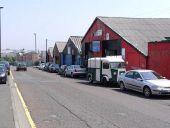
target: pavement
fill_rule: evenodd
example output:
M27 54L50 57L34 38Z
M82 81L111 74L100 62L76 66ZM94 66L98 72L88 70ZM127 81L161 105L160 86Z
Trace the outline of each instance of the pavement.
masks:
M15 128L15 125L13 115L13 111L11 98L10 89L9 82L6 83L8 84L0 84L0 128Z

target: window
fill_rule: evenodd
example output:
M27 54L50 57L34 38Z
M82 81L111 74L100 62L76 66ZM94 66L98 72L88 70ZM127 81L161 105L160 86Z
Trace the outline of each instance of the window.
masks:
M103 69L109 69L109 63L104 62L103 65Z
M72 55L74 55L74 49L72 49Z
M151 71L147 71L149 72L141 72L142 77L146 80L152 80L163 79L158 73Z
M109 33L106 33L106 40L109 40Z
M71 47L69 46L67 50L69 55L70 53L71 55Z
M125 68L125 63L123 62L112 62L111 64L110 62L111 68Z
M130 78L134 79L132 78L134 78L133 73L134 72L129 72L127 73L126 73L125 77Z
M125 61L125 48L122 48L121 55L122 53L122 57Z
M92 46L91 50L94 52L100 52L100 41L94 41L92 42Z
M142 79L139 73L138 72L134 72L134 79Z

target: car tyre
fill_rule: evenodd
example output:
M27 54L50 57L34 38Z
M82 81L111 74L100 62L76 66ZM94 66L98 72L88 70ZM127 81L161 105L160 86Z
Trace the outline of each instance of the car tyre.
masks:
M64 74L65 77L67 77L66 71Z
M71 72L71 77L74 78L74 74L72 73Z
M125 86L123 82L120 82L119 87L120 85L120 90L123 91L127 90L126 89Z
M93 83L93 80L92 75L88 75L88 79L89 83Z
M152 93L150 88L147 86L146 87L145 86L143 90L144 96L148 98L149 97L151 97Z
M102 85L105 86L109 85L108 84L107 80L104 76L102 80Z

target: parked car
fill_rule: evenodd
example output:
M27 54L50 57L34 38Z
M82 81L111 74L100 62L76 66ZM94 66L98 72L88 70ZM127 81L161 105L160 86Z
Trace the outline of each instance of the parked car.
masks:
M78 76L84 76L85 78L86 74L86 70L83 66L79 65L71 65L67 67L65 71L65 76L69 76L73 77Z
M0 66L4 68L5 69L7 74L8 74L8 71L6 66L5 65L5 64L0 63Z
M59 65L57 64L51 63L53 64L50 64L49 68L49 72L58 73L59 71Z
M39 67L39 70L44 70L45 64L46 63L41 63Z
M4 64L7 70L9 76L10 74L10 65L8 61L0 61L0 64Z
M67 65L61 65L59 69L58 75L59 74L60 75L64 75L65 74L65 70L67 67Z
M167 79L163 77L154 71L152 70L132 70L128 71L124 74L120 76L119 75L118 82L120 86L120 89L123 91L127 89L130 89L135 91L142 92L146 97L150 97L152 95L170 95L170 80Z
M49 71L49 67L51 64L52 63L48 62L46 63L45 64L44 71Z
M2 66L0 66L0 83L2 83L6 84L7 80L7 74L6 67Z
M27 71L27 68L26 63L22 62L23 63L18 63L16 67L16 71L18 71L22 70Z

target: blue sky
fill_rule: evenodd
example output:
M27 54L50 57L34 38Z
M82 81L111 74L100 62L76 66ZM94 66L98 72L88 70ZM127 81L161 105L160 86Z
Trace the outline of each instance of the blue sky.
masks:
M39 50L45 50L45 39L48 38L48 47L53 46L55 41L67 41L70 36L84 36L88 29L92 23L96 16L122 17L141 17L154 18L152 17L161 18L170 18L170 0L0 0L0 6L5 7L1 11L1 21L2 29L1 27L2 35L2 48L20 49L25 48L23 49L34 50L34 36L33 32L37 34L37 46Z

